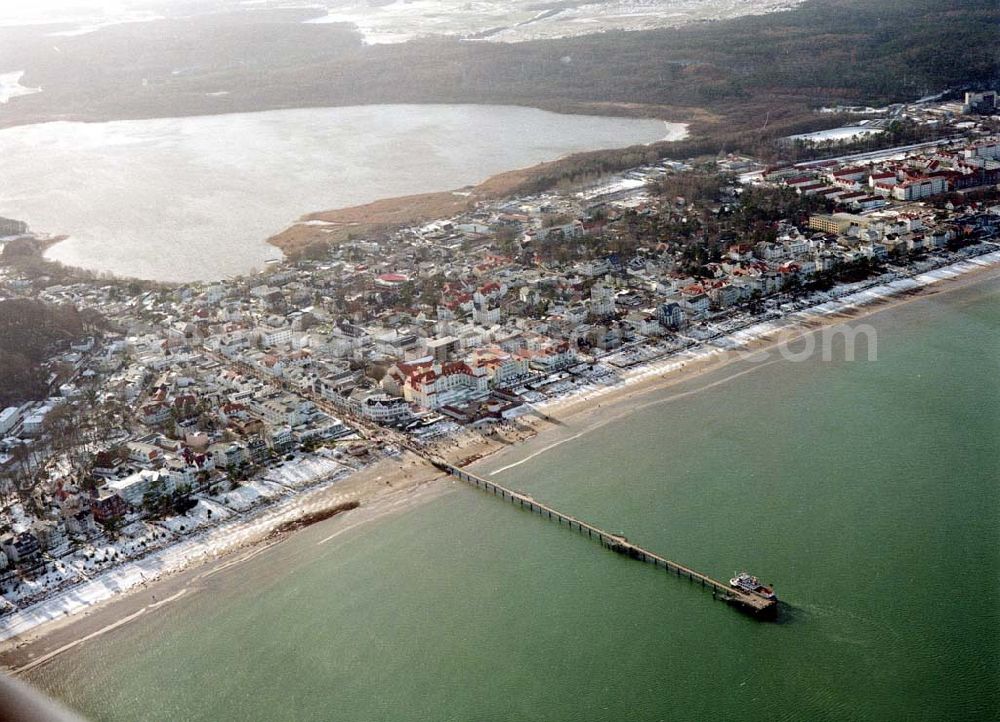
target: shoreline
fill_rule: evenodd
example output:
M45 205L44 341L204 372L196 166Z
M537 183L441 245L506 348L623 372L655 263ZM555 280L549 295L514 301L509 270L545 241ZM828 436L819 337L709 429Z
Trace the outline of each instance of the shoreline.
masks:
M1000 275L1000 249L886 284L878 284L770 321L757 322L722 337L736 342L736 346L729 348L715 347L688 360L668 362L665 368L657 368L658 364L638 366L635 374L627 377L625 391L631 396L648 386L657 386L659 380L690 365L701 373L726 366L742 359L759 365L782 359L766 360L759 355L769 353L779 346L849 321L855 321L904 303L926 297L937 292L954 290L981 281L984 275ZM543 408L547 411L560 411L566 416L580 413L579 407L615 389L610 387L587 395L558 399ZM944 288L934 288L937 283L946 283ZM636 388L628 389L629 384L634 384Z
M637 410L699 393L734 380L785 359L771 356L779 346L919 300L1000 279L1000 249L886 284L880 284L786 315L774 322L756 323L723 336L728 342L738 338L737 344L726 348L702 343L697 351L686 350L626 371L617 385L590 388L536 405L533 413L516 419L527 427L519 443L507 445L485 442L472 445L461 454L449 454L448 461L488 477L521 465L558 446L586 435ZM729 369L733 372L702 385L695 383L702 378ZM665 397L649 398L685 385L691 385Z
M281 103L247 103L246 107L236 106L224 109L201 107L179 108L171 106L171 114L164 114L161 108L152 108L147 112L104 113L92 112L20 114L9 113L0 119L0 130L31 125L60 122L93 124L123 121L135 121L171 118L211 117L225 115L303 109L346 108L379 105L470 105L485 106L498 105L536 109L564 115L600 115L619 118L644 118L680 123L703 130L719 125L724 119L722 115L705 107L619 101L553 101L524 102L471 98L460 101L450 100L355 102L324 102L312 104L306 99L299 99L295 104ZM20 107L7 105L7 109Z
M401 495L418 494L442 474L407 451L395 457L384 458L344 476L335 475L271 504L251 509L247 515L239 516L189 535L144 556L96 573L92 578L64 589L32 605L0 619L0 657L5 657L13 650L46 637L65 627L84 620L114 603L130 601L154 585L171 584L180 579L203 578L253 557L298 531L321 524L325 519L296 527L300 522L342 505L358 503L358 507L332 515L338 517L372 513Z
M863 318L908 302L1000 279L1000 251L995 251L884 285L868 288L781 318L780 323L764 322L734 332L741 345L736 349L715 347L683 360L672 359L646 364L625 374L621 384L585 391L539 405L533 415L517 419L518 432L513 440L483 437L468 431L443 452L451 463L470 466L482 474L497 474L632 413L636 409L693 394L730 381L782 359L759 358L780 344L850 320ZM73 612L38 614L39 609L64 596L78 596L80 584L0 621L0 664L17 673L65 640L66 650L94 633L86 630L111 617L122 617L118 607L135 608L143 591L157 589L162 596L159 605L188 590L183 586L250 559L289 535L268 536L278 525L308 513L312 506L329 506L354 494L362 508L337 515L356 522L334 532L327 540L368 521L405 509L451 487L433 482L447 480L443 474L415 455L405 452L397 457L380 460L340 480L323 482L290 498L278 507L265 507L249 519L238 519L224 530L242 529L217 548L207 545L201 554L193 555L150 579L141 578L123 591L117 589L91 601L77 599ZM737 365L741 360L751 365L705 384L657 399L648 396ZM640 395L647 397L644 403L634 401ZM142 559L121 566L141 565ZM777 338L790 331L792 338ZM180 544L199 540L185 539Z
M538 408L555 419L523 445L519 457L494 469L492 462L508 460L497 458L498 454L488 453L471 463L470 468L489 477L525 463L559 445L581 437L641 409L689 396L719 386L786 359L779 356L772 358L771 353L779 346L848 322L860 320L912 302L931 298L939 294L955 292L968 287L1000 281L1000 251L995 251L984 265L977 265L951 277L941 277L858 303L859 299L846 299L840 309L814 315L811 308L793 315L797 317L784 325L767 330L763 329L739 349L717 349L688 360L641 368L620 385L558 399ZM704 384L681 390L666 396L650 397L696 381L700 378L729 369L733 372Z
M648 119L665 123L664 135L650 142L570 152L532 165L511 168L488 176L475 183L451 189L382 197L361 204L307 211L297 218L279 221L281 230L259 240L262 244L277 248L282 254L282 262L294 261L314 248L325 248L354 238L384 233L419 224L452 217L468 211L477 203L516 197L534 183L549 184L548 179L561 174L565 165L586 162L588 158L640 149L651 151L661 158L669 156L669 148L678 143L702 140L707 129L718 122L717 116L702 108L636 105L631 103L578 103L568 107L518 103L464 102L440 102L436 103L402 103L398 105L489 106L524 108L560 115L574 115L599 118ZM63 122L99 123L140 120L211 117L300 110L317 110L393 104L362 104L299 106L133 118L82 119L60 118ZM163 284L153 279L115 274L82 266L65 264L48 256L55 242L43 246L36 254L41 262L58 264L72 275L82 277L88 274L107 276L117 280ZM72 230L60 229L59 241L71 238ZM40 124L33 122L10 126Z
M70 265L48 258L46 254L60 243L70 238L69 234L34 233L29 230L28 234L7 242L30 244L23 252L6 259L0 257L0 268L13 268L33 278L44 276L58 276L63 283L139 284L143 289L176 287L179 283L158 281L129 276L122 276L106 272L95 271L82 266Z
M594 154L624 152L631 148L651 149L660 157L667 157L664 152L672 144L698 137L692 131L693 120L670 120L659 115L654 118L663 121L669 130L665 137L643 144L574 152L543 162L494 174L477 183L453 189L379 198L367 203L306 213L282 230L266 239L266 243L279 249L286 260L292 260L316 247L323 249L359 236L382 234L419 224L448 219L473 209L477 203L515 198L530 184L567 164ZM591 112L563 113L605 117L646 117L640 114L600 116L601 108L593 107ZM671 131L670 125L683 126L676 133ZM557 110L534 108L548 112L560 114Z

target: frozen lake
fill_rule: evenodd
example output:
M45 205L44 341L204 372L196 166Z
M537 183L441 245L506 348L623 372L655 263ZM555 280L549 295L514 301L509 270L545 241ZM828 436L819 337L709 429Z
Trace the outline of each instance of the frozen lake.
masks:
M264 241L308 212L361 204L385 197L451 189L479 182L492 175L581 151L617 147L684 137L686 126L654 120L563 115L522 107L457 105L386 105L357 107L297 109L210 116L91 123L55 122L0 130L0 155L5 161L0 184L0 215L25 220L36 231L71 236L51 249L48 256L65 263L117 274L167 281L204 280L249 272L282 254Z

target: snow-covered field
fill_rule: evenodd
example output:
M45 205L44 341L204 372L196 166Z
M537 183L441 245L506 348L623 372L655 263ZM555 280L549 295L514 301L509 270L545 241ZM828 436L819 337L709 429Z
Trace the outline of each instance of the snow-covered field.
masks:
M691 22L773 12L794 7L802 0L615 0L609 2L539 3L534 0L475 0L465 3L445 3L440 0L396 0L381 5L362 0L348 0L342 3L326 2L327 15L306 21L312 23L349 23L355 25L369 44L396 43L427 35L444 35L504 42L513 42L580 35L613 30L644 30L677 26Z
M386 3L357 0L216 0L209 2L166 0L74 0L34 0L30 2L0 2L0 26L59 24L48 34L54 38L92 33L114 25L180 17L188 19L222 12L310 8L327 14L305 21L315 23L349 23L355 25L369 44L403 42L420 36L443 35L508 42L580 35L611 30L643 30L677 26L694 22L772 12L792 8L803 0L608 0L561 0L557 3L534 0L472 0L460 3L437 0L390 0Z
M874 128L868 128L860 126L847 126L810 133L790 136L787 139L794 140L803 140L809 142L822 142L827 141L844 142L868 135L876 134L884 132L882 129Z
M32 88L23 86L20 81L25 71L13 71L15 72L0 73L0 104L6 103L13 98L20 96L28 95L41 92L42 88Z

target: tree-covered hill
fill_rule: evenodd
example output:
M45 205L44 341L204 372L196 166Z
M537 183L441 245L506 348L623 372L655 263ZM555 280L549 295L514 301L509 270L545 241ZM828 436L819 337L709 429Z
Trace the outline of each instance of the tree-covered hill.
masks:
M0 407L45 395L47 372L43 365L57 345L81 337L84 332L84 325L78 310L69 306L56 306L33 300L23 299L0 300Z
M343 26L300 23L301 19L266 13L190 21L174 20L124 25L61 40L56 54L50 37L24 38L23 32L0 28L0 65L27 69L25 84L44 87L46 92L19 98L7 106L0 124L59 118L91 119L195 114L269 108L392 102L478 102L527 104L556 109L651 113L682 119L721 119L730 127L759 127L761 123L800 118L809 107L833 102L872 103L909 99L967 83L982 85L997 81L1000 4L993 0L810 0L790 11L646 32L615 32L562 39L508 44L429 38L393 45L366 46ZM210 95L221 88L229 93L222 98ZM184 57L184 73L175 72Z

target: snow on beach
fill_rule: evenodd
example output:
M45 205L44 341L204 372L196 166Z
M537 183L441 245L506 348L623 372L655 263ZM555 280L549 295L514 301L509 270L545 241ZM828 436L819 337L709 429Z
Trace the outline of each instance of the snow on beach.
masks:
M41 580L33 582L17 595L20 600L62 585L68 587L39 602L0 618L0 642L25 633L38 625L76 613L167 574L263 538L282 523L346 500L345 494L319 499L295 493L305 488L325 489L354 471L332 459L317 455L303 457L268 470L262 478L248 481L227 492L198 497L197 505L186 515L154 523L138 522L127 527L118 542L101 544L57 561ZM1000 263L1000 251L994 251L910 276L849 285L813 297L818 303L775 319L754 322L742 328L708 330L689 347L668 352L645 363L615 373L601 363L584 386L567 384L563 394L541 399L533 407L546 413L566 404L601 397L613 391L683 368L693 362L713 358L786 330L801 328L809 321L847 312ZM120 559L134 557L129 561L120 564Z
M292 463L287 463L275 468L270 468L263 478L268 481L290 488L299 488L310 483L318 477L323 476L349 473L350 469L332 460L319 457L307 457Z
M236 488L218 495L213 498L230 509L237 511L244 511L265 501L273 499L283 494L286 490L277 484L260 479L243 482Z
M257 480L246 482L237 489L213 498L199 497L197 505L188 514L153 523L137 522L124 529L121 538L114 543L103 542L57 562L47 582L44 576L21 592L19 598L26 599L54 586L57 573L61 583L71 585L41 601L0 618L0 642L24 634L42 624L71 615L156 579L264 538L282 523L348 500L346 494L324 496L296 494L271 482ZM268 473L301 490L308 487L315 492L331 487L353 470L324 458L304 457ZM256 495L261 501L276 500L245 514L232 505L224 506L223 498L245 503ZM123 563L119 562L132 555L142 555ZM147 554L158 543L161 548Z
M822 295L828 298L808 308L788 314L777 319L761 321L701 342L699 346L683 350L617 374L613 383L603 379L598 383L568 387L565 393L531 404L535 409L544 413L551 413L561 407L587 400L599 398L626 387L679 370L694 362L718 357L735 349L744 349L754 342L774 336L778 332L804 327L809 321L852 311L896 296L977 270L1000 264L1000 251L993 251L908 277L846 285Z

